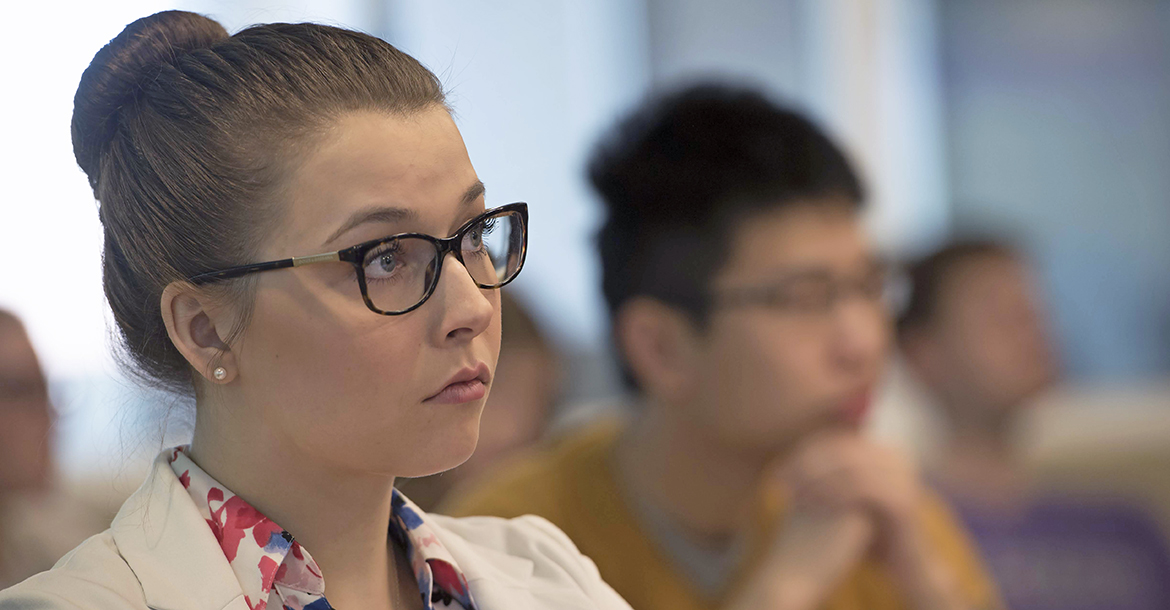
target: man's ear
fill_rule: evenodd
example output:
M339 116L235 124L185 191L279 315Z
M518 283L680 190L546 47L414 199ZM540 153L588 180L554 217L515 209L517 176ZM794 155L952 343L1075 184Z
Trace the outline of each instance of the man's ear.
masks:
M685 313L656 299L645 297L635 297L622 306L615 317L615 337L627 364L641 388L651 395L674 401L680 400L690 393L698 377L700 362L697 332L692 321Z
M216 307L207 295L186 282L173 282L164 289L161 299L161 311L168 334L172 342L194 369L212 383L229 383L239 371L233 353L223 339L230 330L231 319L224 315L223 308ZM217 376L216 371L220 366L224 369L222 375Z

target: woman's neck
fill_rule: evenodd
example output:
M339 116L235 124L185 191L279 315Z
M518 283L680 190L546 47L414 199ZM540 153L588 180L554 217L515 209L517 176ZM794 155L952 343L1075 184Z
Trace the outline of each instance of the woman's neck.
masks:
M208 405L201 401L190 451L191 458L212 477L290 533L319 565L326 583L330 604L336 607L392 608L400 569L396 565L394 549L387 536L392 510L393 477L343 470L325 460L312 458L264 422L241 421L252 411L222 403Z

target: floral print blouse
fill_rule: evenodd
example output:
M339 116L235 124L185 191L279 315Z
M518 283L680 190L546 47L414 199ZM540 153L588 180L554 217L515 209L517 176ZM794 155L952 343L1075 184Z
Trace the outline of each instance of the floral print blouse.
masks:
M331 610L325 596L325 583L317 565L309 553L285 530L218 483L194 463L185 452L186 446L171 449L170 464L212 530L241 585L248 607L252 610L280 609L289 610ZM405 548L426 610L475 610L466 579L448 552L430 530L417 507L395 489L393 493L389 535Z

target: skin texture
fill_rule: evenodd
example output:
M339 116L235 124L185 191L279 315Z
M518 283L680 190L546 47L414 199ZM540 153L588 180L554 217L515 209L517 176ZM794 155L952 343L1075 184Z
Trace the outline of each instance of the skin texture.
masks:
M253 317L242 335L228 347L221 340L238 320L238 310L182 283L173 284L163 296L163 308L171 338L201 376L192 456L207 472L292 533L316 558L328 583L330 602L338 607L413 608L420 600L408 566L386 540L394 477L427 475L464 462L476 447L479 419L487 396L461 405L429 402L462 368L481 366L493 373L500 348L499 292L479 289L456 258L447 256L436 292L421 308L401 316L381 316L366 309L349 263L328 263L258 274ZM357 112L340 118L291 174L281 221L261 246L260 261L331 251L387 235L411 231L446 237L485 208L482 190L459 133L446 110L437 107L406 116ZM405 209L410 219L364 223L330 241L330 237L355 214L386 206ZM226 379L216 383L211 373L217 365L229 371Z
M863 439L858 432L860 417L885 364L892 337L890 318L881 299L854 290L843 292L830 308L819 311L751 305L717 307L705 328L697 328L683 313L646 297L631 301L615 316L621 348L644 393L645 407L618 447L618 460L629 481L696 538L717 544L751 527L752 509L761 493L787 494L790 508L761 565L729 608L813 608L819 606L868 550L879 548L914 608L957 608L947 575L938 575L913 517L920 495L917 476L901 455ZM716 291L773 284L797 276L821 276L838 286L858 286L875 277L878 266L857 212L829 200L756 214L738 224L727 260L712 282ZM803 282L792 292L801 301L819 292L812 283Z
M399 482L398 486L423 510L441 512L442 502L452 490L474 482L495 466L537 442L543 434L552 415L562 377L559 353L544 336L521 304L504 289L501 294L503 337L491 391L480 422L478 443L474 454L460 466L433 476Z

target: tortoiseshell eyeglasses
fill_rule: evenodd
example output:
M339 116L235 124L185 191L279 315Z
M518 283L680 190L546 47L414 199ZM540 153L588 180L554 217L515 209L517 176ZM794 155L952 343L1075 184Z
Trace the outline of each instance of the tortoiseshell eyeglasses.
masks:
M417 309L432 295L438 283L445 256L450 252L460 261L478 287L485 289L500 288L515 279L523 266L526 257L528 213L527 203L519 202L489 210L464 224L451 237L439 238L419 233L402 233L362 243L339 251L251 264L197 274L187 279L194 284L200 285L266 271L327 262L348 262L355 267L362 298L369 309L381 315L401 315Z

